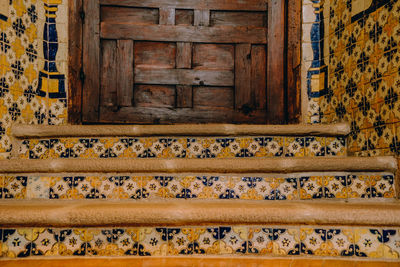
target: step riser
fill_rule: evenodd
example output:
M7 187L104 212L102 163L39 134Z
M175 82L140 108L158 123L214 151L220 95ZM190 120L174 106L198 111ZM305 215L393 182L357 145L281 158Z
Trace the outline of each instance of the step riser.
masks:
M163 158L167 159L180 158L264 158L297 157L338 157L346 155L346 137L319 137L313 136L305 137L261 136L255 137L243 136L241 137L164 137L141 138L125 137L93 138L55 138L18 140L14 146L13 157L27 159L74 158Z
M201 256L220 256L253 257L257 256L290 258L297 257L306 257L310 259L327 256L333 259L351 260L371 259L392 260L399 259L400 249L398 245L400 241L400 229L386 228L344 227L319 227L296 225L286 226L266 225L229 227L231 226L206 225L208 226L186 227L115 228L35 228L1 229L2 237L2 259L17 258L32 258L49 256L61 259L69 256L140 256L180 256L184 257Z
M18 174L3 174L0 178L0 199L129 199L133 200L148 199L235 199L258 200L307 200L311 199L322 200L391 199L396 198L395 189L395 176L389 172L360 173L354 172L322 173L264 174L255 175L251 174L232 175L224 174L162 174L96 173Z

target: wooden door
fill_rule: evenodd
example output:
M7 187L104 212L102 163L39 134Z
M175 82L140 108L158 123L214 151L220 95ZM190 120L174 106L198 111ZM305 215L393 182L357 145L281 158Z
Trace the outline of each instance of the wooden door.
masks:
M85 79L83 85L82 118L83 122L120 123L248 123L257 124L285 122L285 59L286 35L285 0L279 0L226 0L83 0L83 9L85 16L83 31L82 67Z

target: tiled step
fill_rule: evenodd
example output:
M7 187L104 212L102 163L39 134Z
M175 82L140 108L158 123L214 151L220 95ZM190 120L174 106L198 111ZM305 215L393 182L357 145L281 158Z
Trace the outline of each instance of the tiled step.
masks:
M213 125L168 125L156 126L152 125L130 126L50 126L16 125L11 129L15 138L13 156L18 158L35 159L60 158L196 158L257 158L342 156L346 156L346 135L350 132L349 124L316 125L234 125L217 124Z
M391 157L361 158L348 157L340 158L322 158L313 158L243 159L239 160L231 159L68 159L42 160L0 160L1 199L130 199L134 200L145 199L226 199L274 200L345 199L396 199L397 181L395 174L397 167L397 161Z
M17 201L2 202L0 206L0 217L3 259L18 257L45 258L49 256L56 259L74 256L114 257L151 256L157 257L228 256L248 258L261 256L265 258L284 257L282 258L305 257L309 260L324 258L342 260L378 259L383 260L398 260L400 252L400 206L398 202L368 204L358 203L301 203L297 202L273 204L269 202L261 204L257 201L238 201L226 203L219 201L191 201L184 204L179 200L157 202L141 201L140 203L99 201L89 204L83 201L65 202L34 201L24 202Z

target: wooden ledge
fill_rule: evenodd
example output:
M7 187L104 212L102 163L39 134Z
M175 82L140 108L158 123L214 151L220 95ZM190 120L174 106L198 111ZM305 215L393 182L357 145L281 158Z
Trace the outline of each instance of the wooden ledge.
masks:
M13 125L11 131L14 136L21 139L26 138L65 137L110 137L133 136L137 137L146 136L242 136L270 135L289 136L342 136L350 134L350 126L346 123L338 123L340 124L322 125L244 125L222 124L192 124L170 125L65 125L61 126L31 125L27 125L17 124Z
M396 201L357 203L310 201L297 202L287 201L271 201L219 200L168 200L146 201L72 200L39 200L33 201L11 200L0 202L0 227L111 227L149 226L234 225L320 225L363 226L387 226L396 227L400 226L400 203Z
M393 172L397 171L397 161L394 157L387 156L383 157L340 157L294 158L259 158L209 159L121 159L117 158L105 159L54 159L40 160L22 159L0 160L0 173L47 173L70 172L92 173L101 172L130 173L128 172L141 173L240 173L285 173L308 172L342 171L363 172L372 171L382 172L386 171Z

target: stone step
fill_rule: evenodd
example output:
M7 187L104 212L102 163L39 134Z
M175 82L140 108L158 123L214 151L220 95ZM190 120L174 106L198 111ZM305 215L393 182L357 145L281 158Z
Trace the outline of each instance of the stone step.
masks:
M219 199L280 200L324 200L391 199L396 198L398 189L398 179L396 179L397 161L392 157L358 158L357 157L329 158L302 158L246 159L237 160L233 159L59 159L37 160L0 160L0 191L2 199L127 199L135 200L148 199Z
M142 125L130 126L108 125L74 125L58 126L14 125L11 130L14 137L12 157L17 158L36 159L59 158L196 158L264 158L287 157L333 157L346 155L346 136L351 130L347 123L329 125L232 125L228 124L184 125Z
M256 257L271 258L279 257L284 258L303 257L309 259L325 259L348 260L373 259L398 261L400 252L400 206L398 201L387 203L378 202L369 204L340 202L334 203L299 202L279 203L252 201L199 201L193 200L183 203L177 200L165 201L141 201L136 203L119 201L97 201L90 203L81 200L72 202L58 201L9 201L0 203L0 231L2 238L2 259L9 259L13 257L39 259L49 256L53 259L78 256L111 257L149 256L158 257L221 257L232 256L247 259Z

